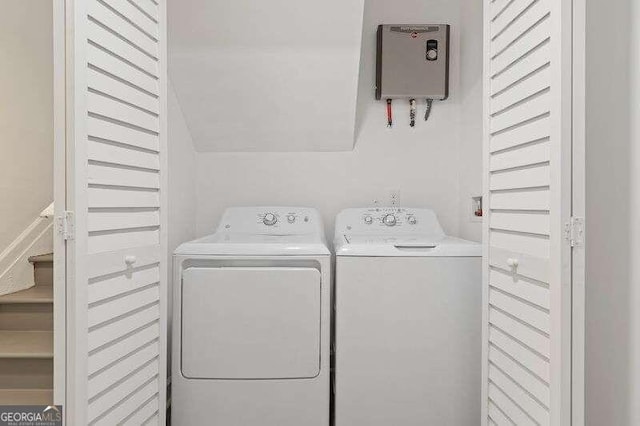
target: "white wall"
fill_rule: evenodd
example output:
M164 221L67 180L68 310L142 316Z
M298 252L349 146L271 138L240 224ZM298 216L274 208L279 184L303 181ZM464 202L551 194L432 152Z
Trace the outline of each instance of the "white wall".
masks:
M363 113L359 118L359 135L354 152L295 153L198 153L198 235L212 233L225 207L236 205L255 205L266 204L314 206L321 210L331 236L334 217L342 208L371 205L375 199L382 204L388 203L390 190L400 190L400 204L417 207L422 206L434 208L447 232L453 235L460 234L459 174L466 173L460 166L459 150L462 104L464 95L460 93L460 3L449 0L401 0L390 2L386 0L370 0L366 3L359 102L364 104ZM452 25L450 98L444 102L436 102L429 123L419 121L415 130L408 127L408 107L405 102L397 101L394 108L396 125L391 131L386 126L384 102L374 102L375 32L378 23L448 23ZM467 165L477 161L479 168L481 159L478 151L476 160L471 154L465 161ZM481 180L480 168L472 179ZM424 113L424 105L420 102L420 112Z
M483 82L483 15L482 2L475 0L463 0L460 23L461 27L461 44L460 48L461 64L460 76L461 80L460 90L461 96L461 130L459 150L459 237L480 242L482 238L482 220L472 216L472 198L482 196L483 190L482 178L483 174L482 152L483 142L482 97Z
M599 0L587 0L587 207L586 344L586 413L588 425L640 425L640 170L640 33L637 28L640 21L640 5L634 0L607 2Z
M169 227L169 253L171 254L181 243L194 239L196 234L196 208L197 204L195 183L197 178L196 167L196 155L191 135L186 125L185 120L171 83L169 83L168 94L168 125L169 137L168 141L169 155L169 211L168 215Z
M2 151L0 159L0 253L30 224L38 217L39 213L53 201L53 67L52 44L52 9L51 0L7 0L2 2L0 17L0 144Z
M201 152L236 151L348 151L353 148L356 98L364 0L271 0L267 1L245 0L182 0L169 3L169 65L175 90L180 101L196 147Z

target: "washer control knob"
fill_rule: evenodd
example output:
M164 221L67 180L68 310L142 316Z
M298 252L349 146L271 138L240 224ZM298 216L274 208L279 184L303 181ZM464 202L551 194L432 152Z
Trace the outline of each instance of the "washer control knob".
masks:
M287 216L287 219L290 224L293 224L296 220L296 216L291 214Z
M392 214L387 214L383 219L383 223L387 226L395 226L397 223L397 218Z
M415 225L417 224L417 220L414 216L410 216L408 219L408 223L411 225Z
M365 216L364 219L365 224L370 225L373 223L373 218L370 216Z
M272 226L276 224L277 222L277 218L275 214L271 213L267 213L264 215L263 222L266 226Z

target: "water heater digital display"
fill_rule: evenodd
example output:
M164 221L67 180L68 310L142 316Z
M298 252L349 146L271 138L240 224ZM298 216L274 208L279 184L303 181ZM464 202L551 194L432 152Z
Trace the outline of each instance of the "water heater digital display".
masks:
M382 25L378 26L377 41L376 99L430 99L443 100L448 97L449 75L449 44L450 26L445 24L434 24L430 25Z

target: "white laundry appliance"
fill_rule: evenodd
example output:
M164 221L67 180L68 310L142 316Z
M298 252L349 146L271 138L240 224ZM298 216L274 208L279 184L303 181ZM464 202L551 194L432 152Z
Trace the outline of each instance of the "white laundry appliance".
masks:
M172 423L177 426L204 425L237 426L328 426L330 414L330 363L331 257L326 245L321 218L316 210L305 208L275 207L228 208L215 234L180 246L174 253L174 294L172 372Z
M445 235L434 213L429 209L392 208L347 209L337 216L335 238L336 259L335 378L335 426L440 426L465 426L477 424L480 417L481 363L481 245Z

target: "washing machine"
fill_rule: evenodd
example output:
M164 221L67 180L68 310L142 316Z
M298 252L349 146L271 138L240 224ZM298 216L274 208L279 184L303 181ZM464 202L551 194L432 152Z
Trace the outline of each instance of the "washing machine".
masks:
M251 207L226 209L215 234L181 245L174 253L174 292L172 372L172 424L177 426L204 425L237 426L328 426L330 414L330 360L331 256L326 244L321 219L316 210L305 208L275 207Z
M393 208L346 209L337 216L335 236L336 263L335 372L335 426L440 426L465 426L478 424L480 418L481 366L481 245L445 235L434 212L429 209Z

